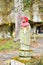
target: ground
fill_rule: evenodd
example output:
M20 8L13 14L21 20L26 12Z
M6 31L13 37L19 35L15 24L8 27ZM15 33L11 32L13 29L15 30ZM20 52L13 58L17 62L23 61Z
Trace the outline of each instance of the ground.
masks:
M17 51L20 48L20 43L19 42L15 43L13 42L13 39L0 39L0 65L5 65L4 63L5 63L6 60L11 59L14 56L18 55ZM40 62L39 65L43 65L43 54L39 60ZM35 44L34 43L31 46L35 48L36 45L36 49L38 46L36 43ZM38 54L37 56L35 56L34 58L39 58ZM43 47L43 44L41 43L41 45ZM40 42L38 39L39 42ZM39 46L40 46L40 45ZM43 51L42 51L43 52ZM3 62L3 63L2 63ZM7 64L6 65L7 65Z

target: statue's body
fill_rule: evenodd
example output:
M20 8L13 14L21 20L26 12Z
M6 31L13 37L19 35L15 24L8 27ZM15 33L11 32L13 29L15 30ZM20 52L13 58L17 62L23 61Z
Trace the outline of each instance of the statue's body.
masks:
M27 55L29 60L31 57L29 57L30 53L29 51L30 49L30 30L31 28L29 22L28 24L28 19L29 18L25 17L24 16L23 21L21 24L20 33L20 46L21 44L19 56L24 59L26 59L27 59ZM25 58L25 57L26 57L26 58Z

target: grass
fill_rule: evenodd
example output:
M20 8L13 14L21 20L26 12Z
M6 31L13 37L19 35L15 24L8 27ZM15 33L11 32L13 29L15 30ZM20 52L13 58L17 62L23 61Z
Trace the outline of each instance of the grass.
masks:
M19 42L15 43L14 44L13 40L8 40L6 43L0 46L0 51L6 50L10 50L14 49L14 50L19 48L20 46L19 47Z

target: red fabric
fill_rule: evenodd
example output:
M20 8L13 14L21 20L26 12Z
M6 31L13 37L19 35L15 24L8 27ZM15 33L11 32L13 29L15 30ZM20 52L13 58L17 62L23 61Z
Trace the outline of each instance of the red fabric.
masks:
M23 19L27 22L28 22L28 18L25 16L23 16L22 19Z
M22 20L24 20L21 25L23 27L31 25L28 23L28 19L25 15L24 17L23 15Z
M23 21L21 25L23 27L31 25L27 22L24 22L23 24Z

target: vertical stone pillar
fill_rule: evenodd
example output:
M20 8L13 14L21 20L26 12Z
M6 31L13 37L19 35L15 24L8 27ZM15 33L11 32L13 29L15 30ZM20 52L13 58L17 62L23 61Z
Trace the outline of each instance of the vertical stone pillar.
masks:
M35 22L39 22L38 13L39 15L39 8L36 2L35 4L34 2L33 7L33 21Z
M16 42L19 38L19 34L21 22L22 12L22 2L24 1L20 0L14 0L14 7L15 19L15 40Z

